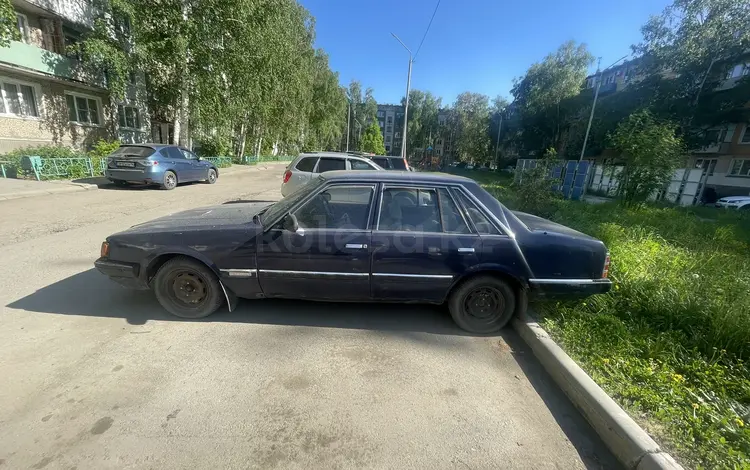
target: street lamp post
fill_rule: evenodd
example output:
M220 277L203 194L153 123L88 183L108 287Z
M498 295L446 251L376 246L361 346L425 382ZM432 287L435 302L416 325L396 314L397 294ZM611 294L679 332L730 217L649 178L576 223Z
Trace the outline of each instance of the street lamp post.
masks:
M349 144L350 124L351 111L350 109L351 105L351 101L348 101L347 122L347 126L346 147L346 152L349 152Z
M413 61L412 54L409 48L393 33L390 34L404 47L409 54L408 70L405 102L404 115L402 142L402 156L405 161L407 158L407 135L408 113L411 74Z

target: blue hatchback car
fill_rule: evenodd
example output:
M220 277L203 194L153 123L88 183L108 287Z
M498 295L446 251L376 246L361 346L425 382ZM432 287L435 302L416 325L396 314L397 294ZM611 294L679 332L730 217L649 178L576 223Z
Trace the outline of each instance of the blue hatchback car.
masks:
M212 185L218 178L219 172L214 164L199 157L187 149L175 145L159 144L124 144L108 156L105 177L117 185L125 185L129 183L158 184L164 189L170 190L175 188L178 183L201 181L205 181Z

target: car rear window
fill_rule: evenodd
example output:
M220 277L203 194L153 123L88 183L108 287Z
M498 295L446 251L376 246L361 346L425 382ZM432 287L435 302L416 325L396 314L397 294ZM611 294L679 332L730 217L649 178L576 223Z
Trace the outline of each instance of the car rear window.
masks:
M394 169L401 170L406 170L407 168L405 163L403 159L397 159L393 158L395 159L390 159L390 161Z
M346 163L344 159L334 158L320 158L318 166L318 173L321 173L329 171L342 170L346 170Z
M389 167L387 158L373 158L373 161L378 165L385 169L388 169Z
M121 146L109 155L112 156L118 156L122 157L125 156L148 157L154 153L154 149L150 147L138 146Z
M305 157L298 162L295 168L299 171L308 172L312 172L319 157Z

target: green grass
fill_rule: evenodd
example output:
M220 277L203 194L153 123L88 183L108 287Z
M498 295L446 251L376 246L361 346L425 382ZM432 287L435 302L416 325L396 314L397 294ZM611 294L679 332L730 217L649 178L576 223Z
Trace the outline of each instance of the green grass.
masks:
M611 277L615 285L611 293L575 302L548 303L537 306L543 325L574 359L622 406L686 467L750 469L750 375L746 363L750 358L750 217L736 212L699 208L646 207L629 209L615 203L593 204L560 200L551 202L542 215L603 240L609 248L612 258ZM520 198L509 177L471 172L465 174L475 179L513 209Z

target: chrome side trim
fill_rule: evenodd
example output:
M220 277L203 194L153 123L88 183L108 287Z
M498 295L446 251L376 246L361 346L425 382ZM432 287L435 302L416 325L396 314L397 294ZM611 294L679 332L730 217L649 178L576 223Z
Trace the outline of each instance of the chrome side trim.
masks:
M428 275L412 274L390 273L374 273L371 275L378 277L386 277L409 278L437 279L452 279L455 277L452 275Z
M370 273L356 273L334 272L303 271L285 270L278 270L260 269L259 272L262 273L287 274L298 275L306 275L324 277L337 277L341 276L348 277L368 277Z
M610 283L611 281L605 278L600 279L529 279L529 282L535 284L593 284Z
M228 277L235 278L251 278L257 275L257 269L221 269L220 272Z

